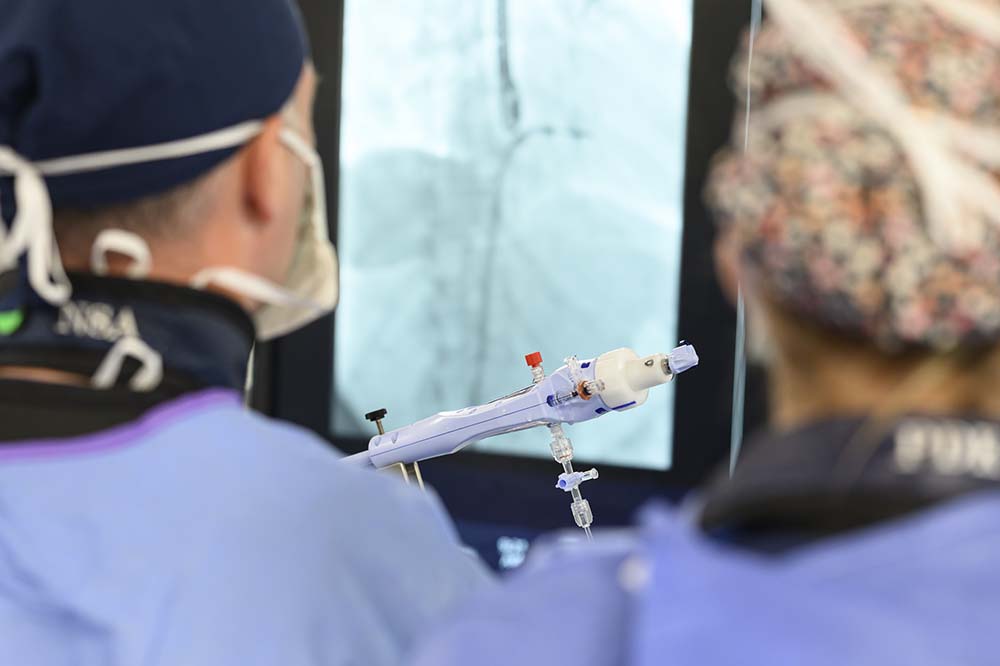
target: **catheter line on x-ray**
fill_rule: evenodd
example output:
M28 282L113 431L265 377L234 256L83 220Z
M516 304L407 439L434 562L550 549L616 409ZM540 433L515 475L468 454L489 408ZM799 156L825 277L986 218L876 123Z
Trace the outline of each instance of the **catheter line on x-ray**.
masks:
M518 151L534 138L564 136L577 141L587 137L585 130L574 127L560 128L550 125L542 125L530 128L521 129L521 97L510 66L510 28L507 7L508 0L497 0L498 73L500 81L500 111L509 139L503 151L493 183L493 190L486 230L480 288L480 309L476 340L476 350L473 357L474 367L471 377L472 383L469 398L470 404L479 404L488 399L483 382L486 374L490 332L492 327L491 307L500 234L504 220L504 192L507 176Z

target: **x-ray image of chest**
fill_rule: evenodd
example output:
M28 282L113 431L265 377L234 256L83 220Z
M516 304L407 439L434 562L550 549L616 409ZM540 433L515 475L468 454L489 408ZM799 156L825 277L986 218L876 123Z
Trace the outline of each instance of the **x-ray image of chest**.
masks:
M676 344L684 143L691 8L687 2L654 3L643 0L427 0L403 2L348 0L346 11L339 239L343 296L337 315L333 428L341 436L369 432L362 414L378 407L389 408L388 428L401 426L436 412L485 402L531 383L523 355L539 350L552 371L571 353L586 358L626 345L644 354L668 350ZM580 459L660 469L670 466L672 391L656 391L644 408L570 430ZM531 431L481 443L484 450L548 457L547 436Z

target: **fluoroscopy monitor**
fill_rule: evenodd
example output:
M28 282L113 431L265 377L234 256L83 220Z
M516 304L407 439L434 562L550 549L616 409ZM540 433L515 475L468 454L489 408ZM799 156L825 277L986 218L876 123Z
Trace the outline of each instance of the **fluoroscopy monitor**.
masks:
M550 2L439 0L395 4L391 13L379 2L347 0L345 7L338 242L343 296L335 318L334 388L330 424L334 437L359 437L372 431L362 415L378 407L388 407L394 428L437 412L484 403L531 383L524 355L538 350L552 370L570 353L588 359L620 346L645 354L671 350L678 342L685 147L692 12L691 2L554 0ZM672 460L674 390L654 390L644 408L572 430L577 457L596 463L655 470L668 470ZM544 434L525 432L484 441L476 448L489 453L550 458Z

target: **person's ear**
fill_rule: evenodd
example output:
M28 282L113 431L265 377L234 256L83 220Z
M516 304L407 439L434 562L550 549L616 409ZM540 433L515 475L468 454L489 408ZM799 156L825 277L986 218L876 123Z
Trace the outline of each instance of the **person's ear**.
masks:
M714 261L717 278L724 295L734 307L737 303L741 276L741 261L739 243L735 232L730 228L720 230L714 245Z
M287 156L280 139L282 124L280 117L274 116L265 122L263 130L248 146L244 163L244 182L245 204L248 219L259 224L268 224L279 218L282 209L283 195L289 175L285 161Z

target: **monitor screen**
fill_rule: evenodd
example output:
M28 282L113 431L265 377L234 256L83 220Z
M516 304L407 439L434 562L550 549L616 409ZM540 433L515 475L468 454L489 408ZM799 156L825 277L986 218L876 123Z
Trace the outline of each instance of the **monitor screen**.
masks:
M338 240L343 298L336 315L332 425L334 437L370 436L364 413L387 407L387 428L399 427L441 411L485 403L531 383L523 355L540 350L548 370L555 370L569 354L589 358L618 347L631 347L642 355L671 350L677 340L687 99L693 3L638 0L494 0L490 2L443 0L387 4L348 0L345 5ZM653 389L646 406L567 430L582 461L666 471L672 463L673 386ZM550 458L547 436L531 430L484 441L476 447L490 453Z

